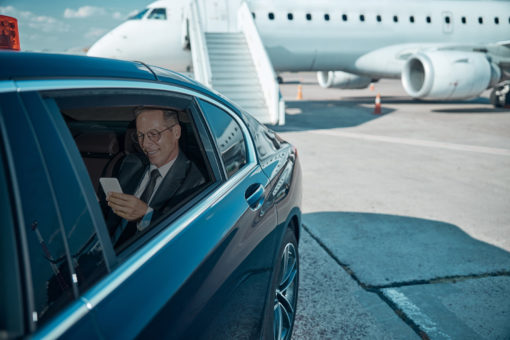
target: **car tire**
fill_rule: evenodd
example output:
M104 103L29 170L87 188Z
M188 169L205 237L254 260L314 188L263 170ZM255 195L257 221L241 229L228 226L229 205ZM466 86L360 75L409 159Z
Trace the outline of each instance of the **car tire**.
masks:
M299 257L297 240L294 231L289 228L286 231L278 253L277 262L274 269L274 276L272 282L270 300L272 312L270 315L268 324L271 329L266 329L267 338L277 340L287 340L291 338L295 318L298 294L299 280Z

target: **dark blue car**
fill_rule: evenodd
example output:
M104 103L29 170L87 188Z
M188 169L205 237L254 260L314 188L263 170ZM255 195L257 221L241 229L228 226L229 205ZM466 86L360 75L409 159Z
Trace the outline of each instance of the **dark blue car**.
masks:
M0 338L93 338L252 339L287 339L291 336L297 301L299 264L298 252L301 218L301 173L296 149L222 96L179 74L140 63L75 56L3 51L0 55L0 242ZM131 161L148 162L133 137L137 135L134 112L140 106L176 111L181 128L180 149L199 169L204 182L182 197L147 227L120 244L114 242L106 219L110 211L98 178L114 176Z

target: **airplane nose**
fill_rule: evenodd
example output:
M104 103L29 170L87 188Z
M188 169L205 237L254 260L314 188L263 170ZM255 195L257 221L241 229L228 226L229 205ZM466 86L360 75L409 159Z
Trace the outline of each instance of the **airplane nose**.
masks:
M113 58L121 52L118 47L116 42L117 40L109 33L100 39L90 47L87 53L88 56L100 57Z

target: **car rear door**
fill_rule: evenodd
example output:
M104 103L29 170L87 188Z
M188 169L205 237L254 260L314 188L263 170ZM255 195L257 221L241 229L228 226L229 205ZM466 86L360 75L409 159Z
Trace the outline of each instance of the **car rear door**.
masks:
M109 239L99 206L95 200L94 187L86 171L82 160L53 97L59 96L59 89L41 97L26 95L26 103L44 109L54 130L58 130L70 160L70 169L81 185L89 211L94 213L95 225L111 272L78 295L92 313L98 328L105 338L157 337L196 338L252 337L259 334L263 316L268 311L266 303L274 259L281 235L275 228L277 221L275 208L267 197L267 177L260 168L247 130L242 121L226 107L202 95L178 88L151 83L141 88L141 82L110 82L108 86L109 92L113 87L120 98L133 98L132 91L147 92L159 105L167 99L168 92L201 98L202 104L194 101L190 108L197 131L207 153L208 165L216 175L215 180L199 199L185 205L162 220L156 228L159 232L139 240L116 254ZM237 148L244 145L244 155L223 149L219 140L222 135L212 131L219 113L228 116L238 130ZM106 91L99 80L78 86L89 90L92 95L101 95ZM52 159L55 163L60 152L56 152ZM206 117L202 116L205 111L213 112ZM60 82L55 88L65 87ZM51 141L51 133L45 136ZM147 101L146 106L156 102ZM123 107L120 101L116 107ZM52 90L49 84L46 90Z

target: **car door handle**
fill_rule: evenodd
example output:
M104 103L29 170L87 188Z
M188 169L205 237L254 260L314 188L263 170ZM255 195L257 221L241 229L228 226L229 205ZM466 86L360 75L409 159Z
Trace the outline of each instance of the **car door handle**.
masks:
M260 208L262 206L264 195L265 187L261 184L256 183L249 186L245 193L245 198L248 203L248 204L252 210L256 210Z

